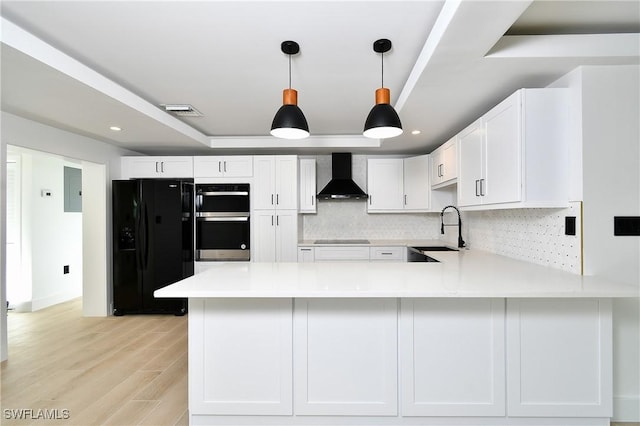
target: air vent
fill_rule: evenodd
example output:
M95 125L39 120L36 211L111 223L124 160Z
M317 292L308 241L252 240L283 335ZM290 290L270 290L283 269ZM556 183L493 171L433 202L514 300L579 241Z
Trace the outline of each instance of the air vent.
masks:
M196 109L191 105L187 104L161 104L162 107L168 112L176 116L185 117L201 117L204 115Z

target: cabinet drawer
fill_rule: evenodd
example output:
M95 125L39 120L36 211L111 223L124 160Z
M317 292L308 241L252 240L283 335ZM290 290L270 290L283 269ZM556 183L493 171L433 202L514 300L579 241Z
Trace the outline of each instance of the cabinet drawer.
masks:
M369 261L369 246L323 246L314 248L314 255L315 261Z
M370 261L403 261L406 248L404 247L370 247Z

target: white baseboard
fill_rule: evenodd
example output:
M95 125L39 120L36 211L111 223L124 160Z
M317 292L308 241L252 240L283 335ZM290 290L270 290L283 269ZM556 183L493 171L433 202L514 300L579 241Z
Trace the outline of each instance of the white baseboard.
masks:
M32 311L36 311L42 309L64 302L83 296L82 295L81 291L70 291L52 295L47 297L31 301Z
M9 308L13 310L15 312L32 312L32 303L31 301L27 301L25 302L21 302L13 304L14 303L10 303Z
M613 416L612 421L619 422L640 422L640 395L628 395L626 396L614 396L613 401Z

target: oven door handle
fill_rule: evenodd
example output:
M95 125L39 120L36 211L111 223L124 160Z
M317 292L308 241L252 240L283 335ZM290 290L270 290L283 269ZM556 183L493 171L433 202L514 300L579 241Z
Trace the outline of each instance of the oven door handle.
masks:
M248 221L250 216L248 215L246 216L225 216L219 217L221 216L215 217L197 217L197 220L200 221L222 222L233 221Z
M248 191L214 191L210 192L198 192L197 196L198 195L209 196L247 196L249 195Z

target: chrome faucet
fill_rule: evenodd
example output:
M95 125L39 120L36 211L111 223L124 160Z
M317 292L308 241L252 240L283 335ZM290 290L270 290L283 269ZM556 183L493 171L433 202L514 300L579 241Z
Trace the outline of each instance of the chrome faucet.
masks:
M445 211L449 208L453 208L457 212L458 216L458 223L457 225L459 229L458 242L458 248L462 248L465 247L465 242L462 238L462 231L461 233L462 225L460 212L456 207L452 205L448 205L442 209L441 214L441 234L445 235L444 234L444 226L457 226L454 224L444 224L443 215Z

